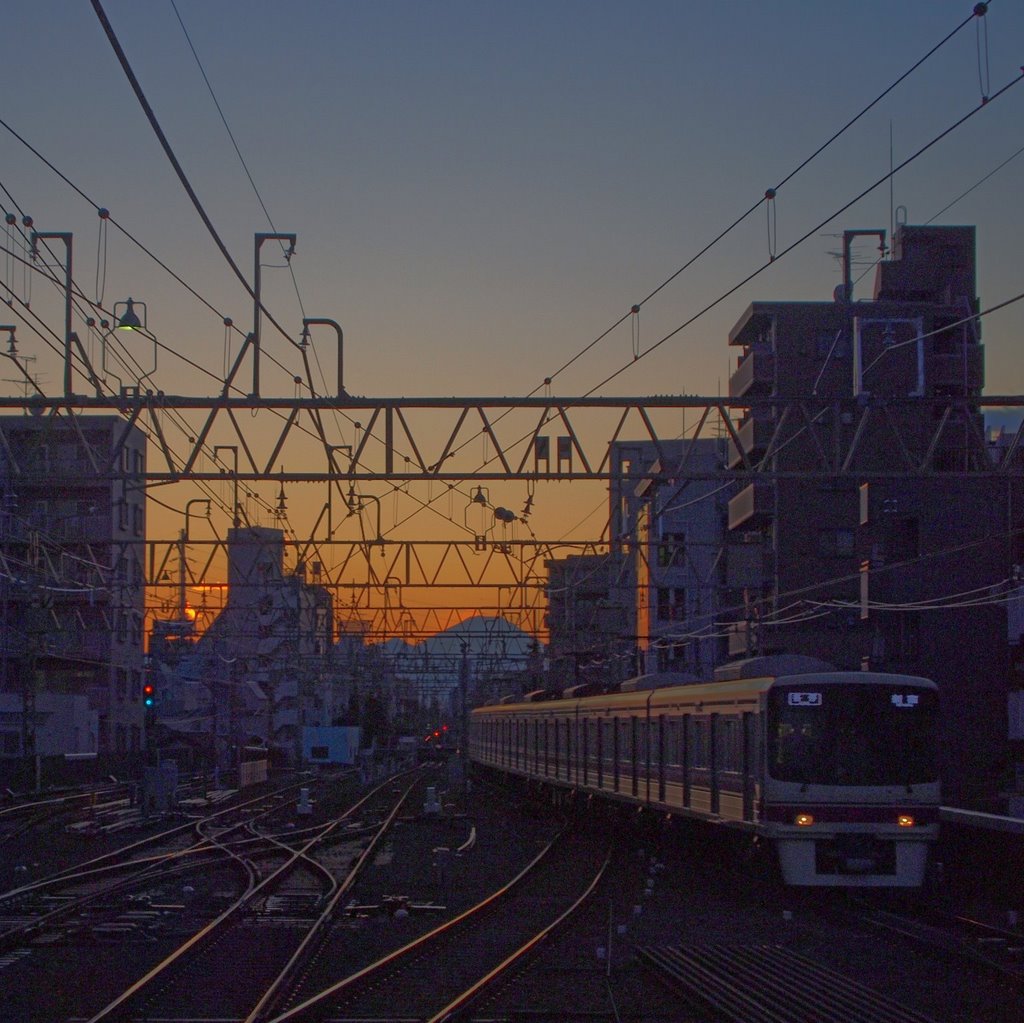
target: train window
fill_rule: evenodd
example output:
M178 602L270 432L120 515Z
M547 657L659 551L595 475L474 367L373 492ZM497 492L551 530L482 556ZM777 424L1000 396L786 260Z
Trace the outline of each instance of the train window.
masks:
M734 772L740 770L740 759L738 719L734 717L720 718L720 728L718 752L718 762L720 769Z
M768 757L770 774L779 780L836 785L905 785L936 781L938 701L935 690L896 691L890 684L859 684L830 686L816 693L816 700L799 699L801 692L779 686L768 695Z
M707 763L706 722L701 719L693 719L691 725L690 748L691 765L696 768L706 769Z
M680 749L679 730L680 718L667 718L664 752L664 760L666 767L678 766Z

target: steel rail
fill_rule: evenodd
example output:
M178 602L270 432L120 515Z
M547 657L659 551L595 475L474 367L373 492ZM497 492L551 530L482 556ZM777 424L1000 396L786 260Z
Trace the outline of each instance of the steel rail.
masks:
M507 957L498 965L457 996L443 1008L428 1019L425 1023L442 1023L459 1018L465 1009L478 998L485 989L493 985L513 968L517 963L551 935L578 911L588 899L603 877L611 861L611 849L609 849L598 872L581 895L553 921Z
M336 908L341 898L352 886L381 839L391 828L397 815L418 782L418 777L408 786L370 842L362 852L343 882L338 887L321 913L278 975L269 986L245 1019L244 1023L257 1023L265 1018L265 1014L280 997L284 987L307 960L314 941L318 940L333 919Z
M293 851L286 861L261 880L255 883L241 896L221 913L189 938L173 952L151 968L113 1000L88 1019L87 1023L95 1023L108 1018L171 966L215 932L227 921L234 918L253 898L273 882L292 869L293 865L303 857L308 850L321 841L382 789L394 783L394 778L389 778L352 805L319 835L306 842L299 850Z
M506 896L523 882L537 866L547 858L560 835L546 844L526 866L508 882L478 903L426 933L310 997L265 1023L281 1023L301 1017L304 1013L389 966L421 949L438 937L449 932Z

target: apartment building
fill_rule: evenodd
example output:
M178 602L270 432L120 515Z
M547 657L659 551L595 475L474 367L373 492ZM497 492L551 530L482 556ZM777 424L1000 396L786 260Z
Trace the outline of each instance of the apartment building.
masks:
M949 800L989 806L1006 783L1008 659L1006 602L1002 599L1013 564L1020 564L1020 476L993 477L981 408L984 368L975 280L975 233L973 227L899 226L889 256L877 265L872 298L857 300L853 294L851 250L860 234L885 240L885 231L845 232L844 282L827 302L754 302L729 334L729 344L741 349L729 394L749 403L727 461L740 477L751 477L729 503L727 557L734 586L724 600L737 609L728 652L734 657L783 652L812 655L844 668L908 672L933 678L941 685L943 704L943 769Z
M145 494L146 436L119 416L68 416L55 414L0 417L0 485L3 503L0 531L0 690L18 705L3 717L0 754L10 757L71 753L130 758L144 749L143 665ZM58 749L47 736L59 736Z

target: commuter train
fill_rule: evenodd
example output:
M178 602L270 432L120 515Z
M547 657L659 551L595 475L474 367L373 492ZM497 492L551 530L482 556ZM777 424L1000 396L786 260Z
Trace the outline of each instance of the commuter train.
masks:
M471 711L468 754L475 769L518 777L558 792L573 792L736 829L774 848L783 883L798 886L918 888L924 881L930 845L937 839L940 795L938 775L938 694L935 682L912 675L827 671L664 686L656 675L623 683L616 692L587 695L582 686L553 700L543 693Z

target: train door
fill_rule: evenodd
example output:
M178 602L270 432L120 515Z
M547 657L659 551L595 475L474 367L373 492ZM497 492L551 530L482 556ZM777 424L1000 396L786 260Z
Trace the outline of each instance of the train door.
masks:
M653 735L654 721L648 708L641 722L641 734L642 738L641 759L644 781L644 802L651 803L651 795L652 777L655 766L653 762L653 752L654 746Z
M613 791L620 792L620 735L619 720L617 717L612 719L612 727L613 741L612 745L613 769Z
M639 776L640 762L640 729L636 716L631 714L630 719L630 772L633 777L632 789L633 797L640 796L640 780Z
M596 762L596 784L598 789L602 789L604 785L604 736L606 723L604 719L598 718L595 723L596 733L596 748L595 752Z
M692 795L691 766L692 755L691 750L691 715L684 714L681 720L679 757L681 777L682 795L682 807L687 808L691 807Z
M657 719L657 745L656 749L657 763L658 793L658 801L664 804L666 796L665 751L665 715L659 715Z
M543 722L543 735L544 777L550 776L551 757L550 728L550 722L546 718Z
M583 717L580 721L580 756L582 763L582 784L586 787L589 783L589 766L588 761L590 752L588 738L589 740L589 720Z
M743 819L749 821L754 820L755 787L754 778L754 727L755 715L750 712L743 712L741 722L741 757L743 808Z
M710 715L708 741L708 767L710 811L713 815L719 813L720 805L719 750L720 743L721 716L715 712Z

